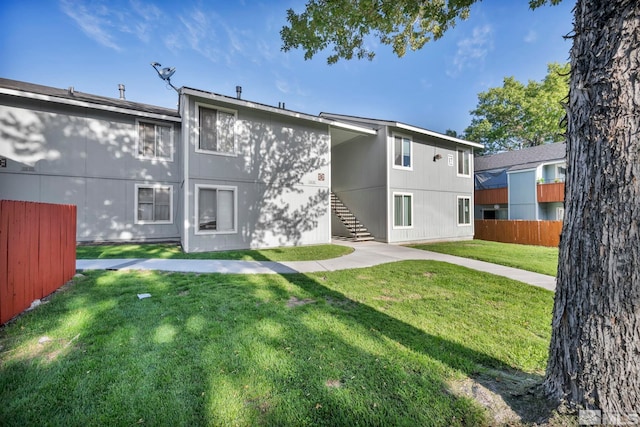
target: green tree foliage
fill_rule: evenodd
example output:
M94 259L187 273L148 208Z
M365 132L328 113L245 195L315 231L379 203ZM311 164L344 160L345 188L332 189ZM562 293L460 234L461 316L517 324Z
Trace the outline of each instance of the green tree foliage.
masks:
M376 55L369 47L367 37L372 35L384 44L392 46L394 52L401 58L406 53L407 49L418 50L427 42L441 38L448 29L455 26L457 21L466 19L469 15L471 5L479 0L308 0L304 12L298 13L291 9L287 11L288 26L281 29L282 50L286 51L299 48L303 49L305 59L310 59L318 53L330 47L334 52L327 57L328 64L334 64L340 59L366 58L370 60ZM562 0L529 0L532 9L547 3L558 4Z
M530 81L525 85L512 77L505 77L502 87L495 87L479 94L477 107L471 113L473 117L470 126L465 129L465 139L485 144L485 154L563 141L566 130L566 124L563 120L565 113L562 101L567 99L569 88L569 64L562 65L552 62L548 67L548 73L542 82Z
M334 53L328 56L327 62L331 64L337 62L340 58L351 59L355 56L359 59L373 59L375 54L366 44L366 37L372 33L383 43L392 46L394 52L400 57L404 56L407 49L416 50L422 48L427 41L439 39L448 28L455 26L457 19L466 19L469 13L469 6L477 0L426 1L366 0L360 1L344 0L309 0L303 13L297 14L291 8L287 12L288 26L283 27L281 34L284 51L301 47L305 52L304 59L310 59L319 52L331 46Z

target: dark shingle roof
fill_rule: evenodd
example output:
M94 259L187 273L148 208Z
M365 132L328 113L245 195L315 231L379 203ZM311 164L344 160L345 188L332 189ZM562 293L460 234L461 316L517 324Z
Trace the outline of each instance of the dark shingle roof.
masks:
M79 101L91 104L115 107L131 110L168 116L179 117L179 114L177 110L145 104L133 102L116 98L105 97L76 91L70 93L69 89L61 89L35 84L8 79L0 78L0 87L3 88L49 96L71 100Z
M552 143L518 150L510 151L486 156L482 156L474 158L474 167L475 171L480 171L498 169L518 170L534 168L543 163L554 161L559 161L565 159L566 153L566 143Z

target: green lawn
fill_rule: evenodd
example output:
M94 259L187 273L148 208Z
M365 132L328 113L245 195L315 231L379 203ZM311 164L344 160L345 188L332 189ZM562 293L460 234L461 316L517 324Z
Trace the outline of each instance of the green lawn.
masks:
M558 248L554 248L539 246L512 244L478 240L455 242L445 242L426 244L410 245L415 248L479 260L549 275L556 276L558 261Z
M301 261L330 259L351 253L353 249L345 246L328 244L322 245L303 246L256 250L242 250L196 253L184 253L179 245L175 244L125 244L121 245L86 245L78 246L76 250L76 259L104 259L137 258L186 259L242 260L247 261Z
M485 373L503 372L540 381L545 367L550 331L552 292L458 266L428 261L405 261L364 269L302 275L257 275L183 274L151 272L89 272L68 289L58 293L48 302L0 330L0 419L2 425L171 425L403 425L410 426L491 425L478 404L452 392L451 384L471 376L481 381ZM135 294L150 292L151 298L139 300Z

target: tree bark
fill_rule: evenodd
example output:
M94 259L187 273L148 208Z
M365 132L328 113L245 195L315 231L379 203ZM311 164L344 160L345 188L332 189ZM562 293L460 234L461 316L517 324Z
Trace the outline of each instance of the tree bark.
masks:
M567 109L567 179L565 189L565 216L561 240L557 285L553 314L553 329L544 387L552 397L565 400L571 407L602 411L603 423L623 420L639 422L640 398L640 74L640 2L636 0L578 0L575 10L569 99Z

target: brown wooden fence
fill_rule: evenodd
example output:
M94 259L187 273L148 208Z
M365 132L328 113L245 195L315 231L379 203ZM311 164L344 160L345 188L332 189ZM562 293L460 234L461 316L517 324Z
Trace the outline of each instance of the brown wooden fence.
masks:
M0 200L0 324L4 323L30 306L33 301L48 295L73 278L75 273L76 251L76 206L16 201Z
M562 228L562 221L536 221L514 220L475 220L475 239L494 241L508 243L512 243L533 245L555 247L559 247L560 236Z

